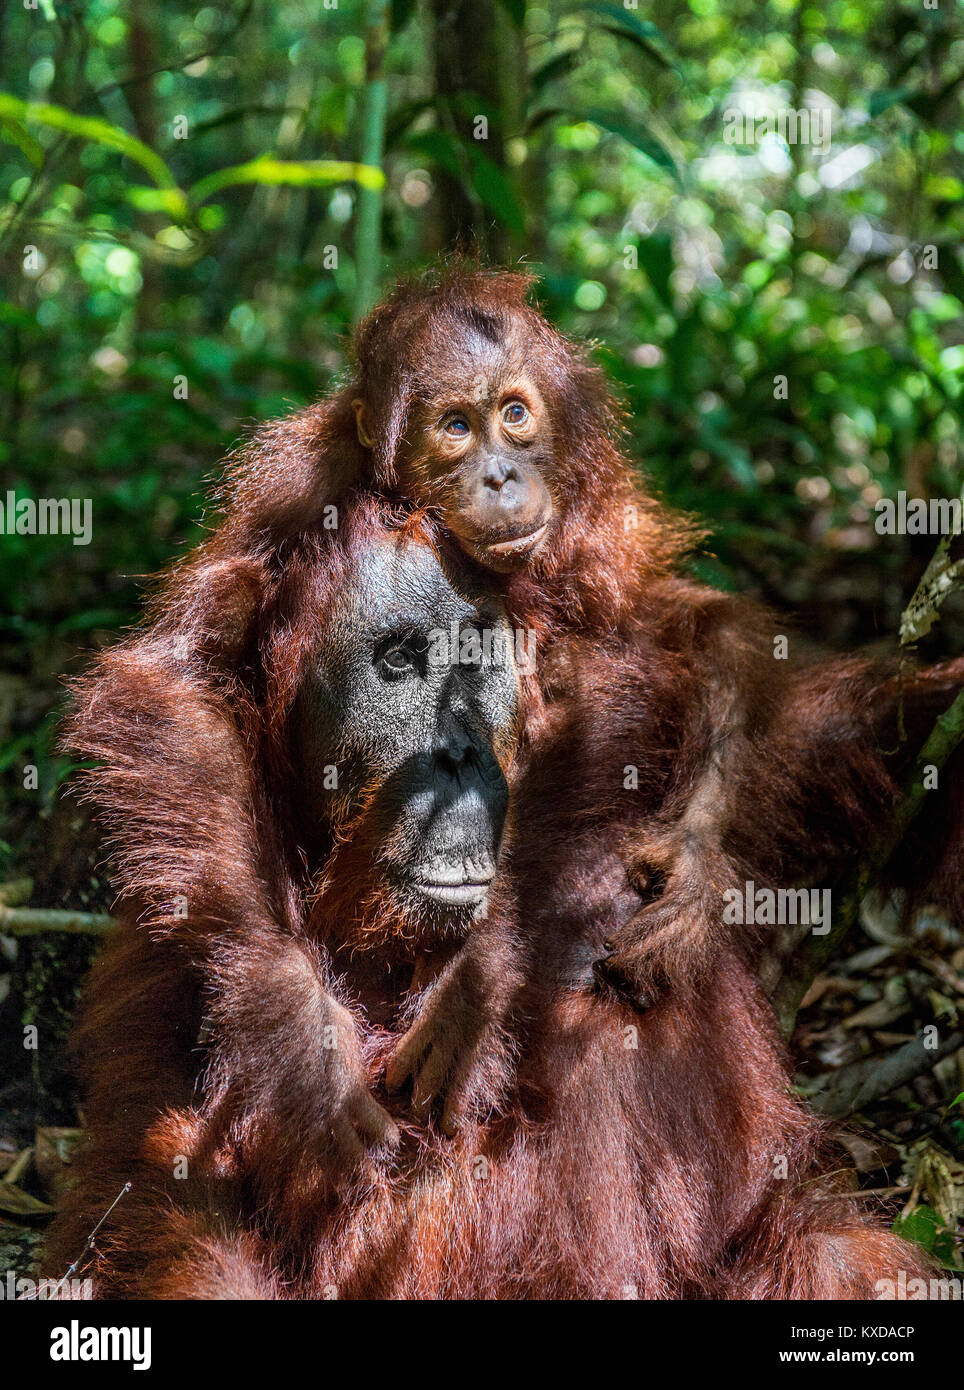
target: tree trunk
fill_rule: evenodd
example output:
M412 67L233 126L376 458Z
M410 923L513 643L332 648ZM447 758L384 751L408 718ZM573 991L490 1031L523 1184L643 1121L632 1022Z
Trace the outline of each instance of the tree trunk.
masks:
M498 0L430 0L434 30L434 65L436 106L440 127L469 150L477 140L480 153L490 159L507 178L506 139L521 131L526 71L523 37ZM489 208L485 207L465 180L440 168L438 182L442 250L479 251L487 261L507 261L512 250L510 234ZM480 139L477 117L486 117L488 126L484 139Z

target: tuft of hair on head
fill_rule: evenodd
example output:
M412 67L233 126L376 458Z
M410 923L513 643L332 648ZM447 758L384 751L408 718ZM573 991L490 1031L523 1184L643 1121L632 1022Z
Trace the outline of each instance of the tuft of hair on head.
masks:
M405 430L414 392L418 345L429 331L447 323L459 330L461 337L468 328L496 346L505 341L512 319L524 318L528 333L556 353L567 353L564 340L529 303L529 295L537 277L527 271L484 268L472 259L460 257L398 281L387 297L358 324L351 347L358 394L353 401L361 443L372 450L373 475L379 485L390 487L396 482L395 461Z

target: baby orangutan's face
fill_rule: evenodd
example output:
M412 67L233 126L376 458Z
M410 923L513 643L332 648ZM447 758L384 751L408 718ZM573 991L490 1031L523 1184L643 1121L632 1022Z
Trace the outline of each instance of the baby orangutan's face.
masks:
M506 572L523 567L541 550L552 528L555 507L550 486L553 459L551 422L546 401L525 361L526 353L514 342L511 324L506 335L469 330L458 346L430 356L421 369L399 462L400 485L416 502L437 507L446 526L469 556L489 569Z

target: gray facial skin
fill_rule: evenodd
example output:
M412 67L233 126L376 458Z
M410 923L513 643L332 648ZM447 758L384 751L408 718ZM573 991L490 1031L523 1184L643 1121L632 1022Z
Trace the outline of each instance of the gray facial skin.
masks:
M405 905L434 917L447 914L469 919L483 908L494 877L508 800L507 784L496 754L505 761L513 742L519 691L507 625L497 605L466 591L458 576L447 576L438 558L426 545L388 533L365 548L330 625L302 703L301 731L309 803L349 828L362 815L385 875ZM325 786L324 768L338 766L338 790Z

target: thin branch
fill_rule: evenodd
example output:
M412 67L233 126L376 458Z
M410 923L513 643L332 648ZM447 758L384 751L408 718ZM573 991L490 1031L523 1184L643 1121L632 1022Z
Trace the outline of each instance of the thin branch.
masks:
M50 932L83 935L105 935L117 925L116 920L107 914L92 914L68 910L17 908L0 904L0 934L18 937L38 935Z

